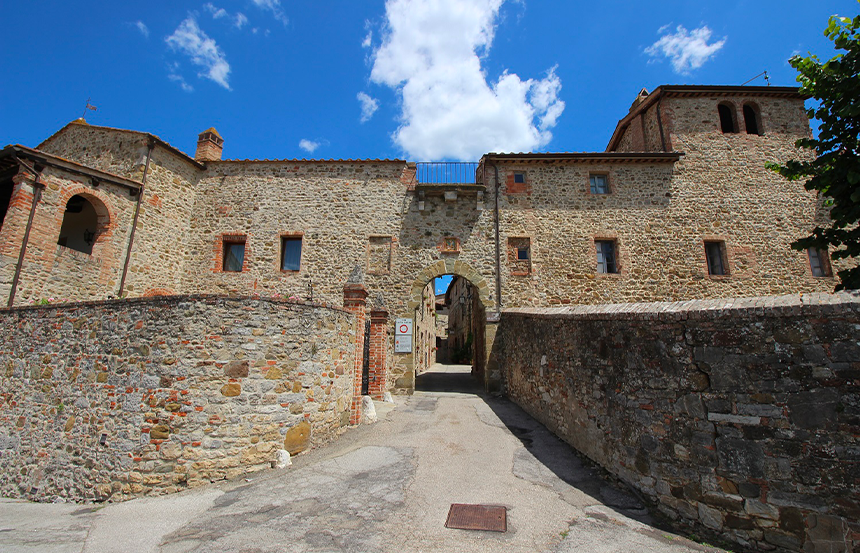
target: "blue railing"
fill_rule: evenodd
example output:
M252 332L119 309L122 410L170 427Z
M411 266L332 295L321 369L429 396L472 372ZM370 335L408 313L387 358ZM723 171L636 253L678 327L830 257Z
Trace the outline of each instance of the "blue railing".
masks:
M416 178L418 184L475 184L479 162L418 162Z

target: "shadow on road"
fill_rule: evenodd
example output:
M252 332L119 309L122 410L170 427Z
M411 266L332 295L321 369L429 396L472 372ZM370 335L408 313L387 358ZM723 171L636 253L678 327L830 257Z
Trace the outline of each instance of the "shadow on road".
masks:
M435 364L426 372L416 377L416 392L430 392L457 393L477 395L481 395L483 391L480 384L471 373L471 365L449 365Z
M487 394L476 378L471 374L471 367L466 365L445 365L437 364L416 378L416 394L467 394L479 397L506 429L520 441L525 449L519 462L521 477L542 483L564 494L564 487L558 480L588 495L598 502L617 510L629 517L651 525L655 523L646 506L636 493L552 433L544 426L508 399ZM498 422L487 417L486 423L493 424ZM547 470L535 469L536 465ZM529 456L538 462L530 462ZM515 458L515 472L518 463Z

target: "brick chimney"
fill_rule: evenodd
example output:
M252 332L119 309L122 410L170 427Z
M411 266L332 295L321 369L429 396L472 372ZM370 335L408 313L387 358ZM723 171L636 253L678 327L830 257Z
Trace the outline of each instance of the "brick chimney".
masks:
M199 134L196 152L195 159L199 161L216 161L221 160L223 147L223 139L214 127L210 128Z

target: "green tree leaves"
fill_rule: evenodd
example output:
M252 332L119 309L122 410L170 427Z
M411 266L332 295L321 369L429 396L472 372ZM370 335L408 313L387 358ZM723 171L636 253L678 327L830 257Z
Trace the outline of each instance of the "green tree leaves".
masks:
M809 248L830 249L832 259L860 258L860 50L860 16L849 18L832 16L824 33L841 52L828 61L822 63L815 55L793 57L788 61L799 73L800 92L818 100L818 105L806 111L808 116L821 122L819 136L815 138L804 138L797 141L795 146L813 150L818 154L811 160L789 160L784 165L772 164L767 166L790 180L807 179L804 186L809 190L816 190L830 209L830 227L815 227L811 235L793 242L792 249L803 250ZM837 272L840 281L835 290L860 288L860 265Z

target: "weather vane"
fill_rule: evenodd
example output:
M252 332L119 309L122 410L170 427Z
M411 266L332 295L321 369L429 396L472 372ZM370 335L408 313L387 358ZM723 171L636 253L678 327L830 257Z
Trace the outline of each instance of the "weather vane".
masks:
M88 98L81 118L85 120L85 115L86 117L87 110L96 111L97 111L97 107L91 104L90 102L91 98Z
M741 86L743 86L751 82L759 77L763 76L763 77L767 84L767 86L770 86L770 81L769 76L767 71L765 70L742 84Z

